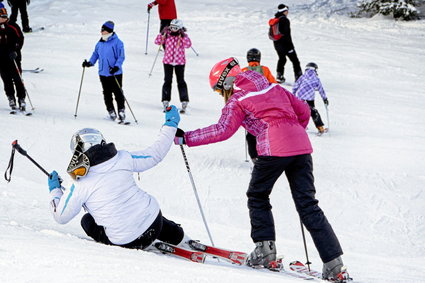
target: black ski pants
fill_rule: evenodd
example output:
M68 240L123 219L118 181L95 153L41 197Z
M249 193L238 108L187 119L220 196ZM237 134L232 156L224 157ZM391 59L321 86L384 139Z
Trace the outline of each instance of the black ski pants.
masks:
M160 22L160 28L159 32L162 33L164 28L167 26L169 26L171 22L174 19L161 19Z
M184 232L180 225L163 217L161 212L159 212L158 216L149 228L135 240L125 245L118 245L126 248L139 249L144 249L150 245L156 239L175 245L179 244L182 240L184 236ZM109 245L114 245L107 237L104 227L96 224L94 218L88 213L81 218L81 225L86 234L98 242Z
M274 43L274 47L278 55L279 59L278 59L276 71L279 73L284 74L284 68L287 61L286 57L287 57L291 60L293 67L295 82L302 74L302 70L300 64L300 62L297 56L297 54L294 48L289 49L283 44L279 41L275 41Z
M111 76L99 76L102 85L105 105L108 112L111 111L116 111L113 103L113 94L117 103L118 111L125 108L125 100L124 95L122 89L122 74L119 75Z
M7 57L1 57L0 60L1 64L0 65L0 75L2 79L4 87L5 92L8 99L13 99L16 103L15 94L15 89L16 87L16 92L18 99L25 99L26 95L25 89L22 81L20 76L21 72L21 63L20 54L19 54L15 61L18 67L18 71L14 62ZM18 72L19 69L19 74Z
M317 128L318 128L325 125L324 124L318 111L315 107L315 102L313 99L312 101L308 100L305 102L307 102L310 108L311 112L311 116L314 123L316 127Z
M10 22L15 23L16 23L18 14L18 10L21 14L21 18L22 26L23 31L25 32L29 30L29 22L27 10L27 4L26 0L12 0L11 3L12 4L11 11Z
M172 87L173 71L174 71L176 75L178 90L179 92L180 102L189 101L187 85L184 78L185 65L178 65L174 66L169 64L164 64L164 82L162 90L162 101L171 101L171 91Z
M256 149L256 137L253 135L247 132L246 137L247 145L248 149L248 153L251 159L255 159L258 157L258 153Z
M343 253L338 240L332 228L322 210L318 205L318 201L315 197L315 193L312 158L310 154L284 157L259 156L254 166L251 179L247 193L249 213L251 222L251 237L254 242L269 240L275 240L275 228L269 196L277 179L285 172L296 208L302 222L310 233L316 247L323 262L328 262L339 256Z

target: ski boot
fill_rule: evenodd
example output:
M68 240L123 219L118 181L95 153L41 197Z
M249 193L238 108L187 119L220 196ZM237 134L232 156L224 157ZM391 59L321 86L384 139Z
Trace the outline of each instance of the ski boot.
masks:
M340 256L326 263L324 263L322 272L322 276L324 280L326 280L334 282L347 282L352 279L350 278L345 266L344 266L341 258Z
M283 73L277 72L277 74L276 79L278 83L284 83L286 80L283 75Z
M181 108L180 113L184 114L186 111L187 105L188 107L188 101L183 101L181 105Z
M249 255L247 261L247 265L254 268L262 267L267 268L272 268L271 263L276 261L276 251L275 242L270 240L268 241L263 241L257 242L255 243L256 247L253 252Z
M26 110L26 106L25 99L21 99L23 98L19 99L19 109L21 112L25 112Z
M108 112L109 116L112 121L115 121L117 117L117 115L115 111L116 110L109 110Z
M165 114L167 107L169 107L169 101L162 101L163 105L163 111Z
M16 110L17 109L16 104L16 102L14 98L9 97L8 99L9 101L9 105L12 110Z
M125 110L123 109L119 109L118 112L118 117L121 123L122 121L122 123L125 122L126 115L125 114Z

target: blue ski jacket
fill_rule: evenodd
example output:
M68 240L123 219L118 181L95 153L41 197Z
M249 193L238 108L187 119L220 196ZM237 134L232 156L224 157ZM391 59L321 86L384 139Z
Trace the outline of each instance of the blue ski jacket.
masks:
M124 49L124 45L122 41L118 37L115 32L105 41L101 38L97 44L96 43L95 49L90 59L90 63L94 65L99 60L98 68L98 72L100 76L112 76L110 73L110 68L116 66L120 69L115 73L113 75L117 75L122 74L122 65L125 59Z

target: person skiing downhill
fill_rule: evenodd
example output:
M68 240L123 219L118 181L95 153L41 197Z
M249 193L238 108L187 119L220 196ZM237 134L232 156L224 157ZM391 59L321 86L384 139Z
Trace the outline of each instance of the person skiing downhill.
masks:
M210 86L224 98L225 104L222 114L217 123L210 126L191 131L176 130L175 144L181 145L185 144L190 147L219 142L230 138L241 126L256 137L257 141L258 158L254 165L247 193L249 213L251 224L251 237L256 247L247 260L248 266L269 268L271 262L276 260L275 227L269 198L275 182L284 171L286 174L297 211L302 222L310 233L323 262L323 278L331 280L349 278L341 257L343 253L339 242L332 228L322 210L318 205L318 201L315 197L315 189L313 179L312 148L305 129L310 116L309 108L306 103L300 100L288 91L277 84L270 84L265 77L254 71L241 72L237 59L231 57L215 64L210 73Z
M101 28L101 38L96 45L91 57L89 61L84 60L82 64L83 67L92 67L98 60L98 73L102 85L105 105L108 113L111 120L116 120L117 114L113 102L113 94L115 98L118 110L118 117L121 123L125 121L125 98L122 89L122 82L123 74L122 65L125 59L124 46L122 42L114 31L115 24L111 21L106 21Z
M190 39L186 32L182 20L178 19L173 19L169 27L165 28L162 33L158 34L155 40L155 44L164 46L165 50L163 59L164 73L164 83L162 89L162 100L164 111L167 108L171 100L171 95L173 72L174 71L176 75L179 96L181 104L181 113L185 113L187 107L189 102L188 90L184 75L186 63L185 52L185 48L190 48L192 44Z
M15 89L19 105L19 110L24 111L26 110L26 102L25 104L26 92L21 77L22 72L21 65L21 58L22 60L21 52L24 42L24 36L19 26L15 23L11 23L8 19L8 14L6 9L2 3L0 3L0 75L2 79L5 93L8 99L9 105L13 111L16 111L17 105L15 95Z
M176 107L171 105L171 110L167 111L165 115L166 120L155 143L142 150L130 152L123 150L117 150L113 143L107 143L100 131L94 129L86 128L78 131L72 136L71 143L72 158L67 171L75 181L67 191L61 185L61 179L56 171L52 172L48 179L48 185L51 197L51 212L56 222L60 224L65 224L78 215L82 207L87 211L81 220L81 225L86 234L98 242L105 244L137 249L150 249L155 239L183 247L187 247L186 243L189 239L179 225L163 217L158 203L156 199L138 187L133 177L133 172L143 172L153 167L163 160L171 147L180 117Z
M248 66L241 69L244 72L248 70L255 71L265 76L267 80L271 83L278 83L274 77L268 67L261 65L261 52L257 48L253 48L247 51L247 58ZM246 131L246 139L248 147L248 153L253 163L255 162L258 155L256 148L256 139L253 135Z
M306 65L305 72L295 83L293 88L293 92L298 98L307 102L310 108L311 112L311 116L313 121L315 125L318 130L319 134L323 134L326 130L324 127L324 124L318 111L315 107L315 91L317 90L321 96L325 105L328 106L329 102L320 80L317 72L318 66L315 62L311 62Z
M276 70L277 72L277 82L281 83L285 82L284 72L284 68L287 60L286 57L290 59L293 65L293 69L295 78L295 82L302 74L300 63L292 40L291 33L290 22L287 16L289 12L289 7L281 3L278 7L278 12L275 14L275 18L279 19L279 31L282 36L279 40L273 41L274 47L279 57Z

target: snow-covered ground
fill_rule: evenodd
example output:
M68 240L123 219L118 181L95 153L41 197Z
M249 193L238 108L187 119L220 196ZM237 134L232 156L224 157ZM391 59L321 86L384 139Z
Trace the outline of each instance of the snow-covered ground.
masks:
M425 282L425 196L423 186L425 179L425 90L425 22L397 22L379 17L368 19L354 19L328 12L352 6L353 1L288 1L294 43L302 65L312 61L319 65L319 73L329 97L330 133L321 137L314 136L312 122L308 130L314 147L315 181L321 206L336 231L344 250L344 261L355 282ZM154 141L164 119L160 103L163 74L161 59L157 61L152 76L148 78L157 50L153 41L160 26L156 6L151 12L148 55L144 55L147 23L146 2L129 0L122 4L112 0L70 1L38 0L28 6L32 28L46 26L44 31L26 35L23 57L23 69L41 67L46 70L39 74L24 73L25 83L35 108L33 117L9 116L6 98L1 98L0 168L6 169L13 140L17 139L30 155L49 171L57 170L69 185L66 167L70 159L69 140L75 131L84 127L97 128L120 149L134 150L148 146ZM78 217L66 225L58 225L50 215L46 176L21 155L16 154L11 183L0 182L0 282L301 282L285 275L240 268L210 259L203 265L145 252L101 245L88 238L80 227ZM234 55L245 65L246 50L255 47L262 51L262 62L274 72L277 56L267 35L267 21L274 13L278 1L244 0L177 0L178 14L185 24L198 56L191 49L187 50L186 76L190 98L189 113L182 117L180 128L190 130L217 122L223 103L222 99L209 88L208 75L213 63ZM229 141L197 148L185 149L215 245L249 252L253 249L245 193L249 181L251 164L245 161L244 131L240 130ZM115 21L117 34L125 43L124 92L139 123L124 127L107 121L96 67L85 72L77 120L74 115L82 71L81 62L90 56L99 37L100 25L107 20ZM175 146L160 165L140 176L139 185L158 199L165 216L181 224L190 236L209 243L179 147ZM276 184L271 197L276 224L278 253L284 255L286 263L296 259L305 260L300 227L286 180L283 176ZM309 236L307 236L309 255L315 269L321 269L322 264ZM285 76L293 82L292 64L288 61ZM319 98L317 105L325 121L325 110ZM172 102L179 106L175 83Z

